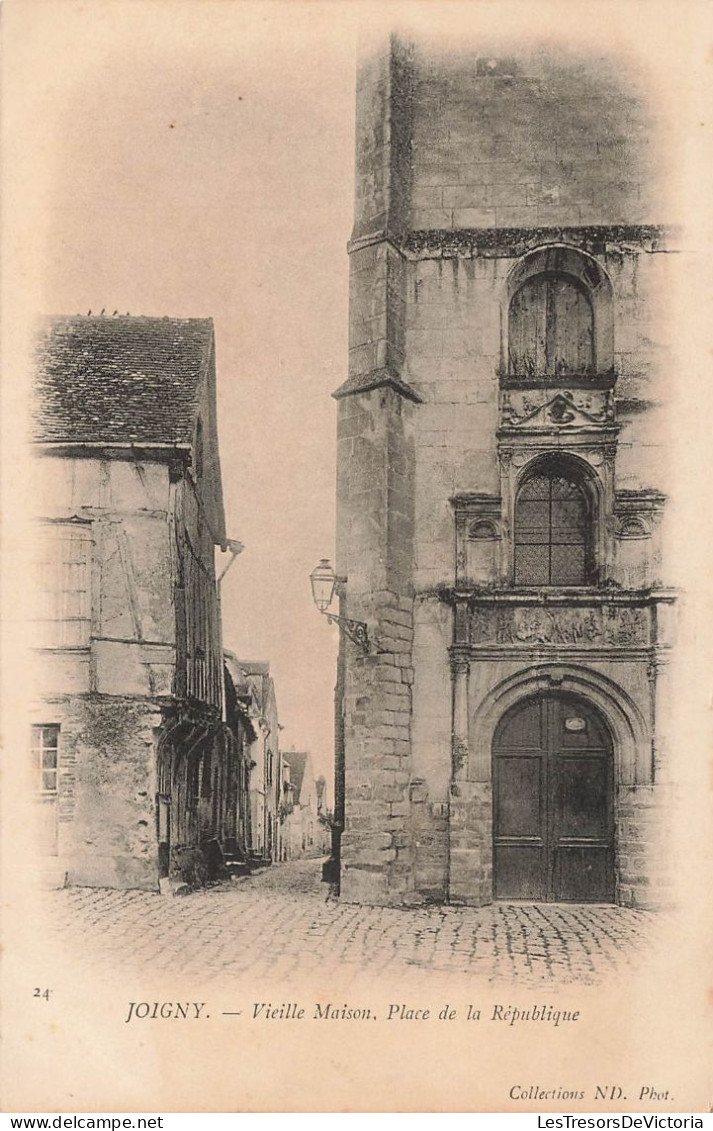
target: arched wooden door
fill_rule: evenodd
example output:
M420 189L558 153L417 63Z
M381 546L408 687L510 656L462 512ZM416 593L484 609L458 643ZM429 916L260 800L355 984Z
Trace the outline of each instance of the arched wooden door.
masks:
M493 741L493 847L494 893L495 899L576 902L612 902L614 897L613 749L608 730L599 712L577 696L548 694L523 700L508 711L499 724Z

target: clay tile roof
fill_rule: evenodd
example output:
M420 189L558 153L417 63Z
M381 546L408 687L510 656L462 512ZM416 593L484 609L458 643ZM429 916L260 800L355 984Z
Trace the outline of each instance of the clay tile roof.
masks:
M37 442L167 444L192 442L200 378L211 362L213 347L213 324L211 319L76 316L52 318L45 324L36 344L36 401L34 411L33 437Z

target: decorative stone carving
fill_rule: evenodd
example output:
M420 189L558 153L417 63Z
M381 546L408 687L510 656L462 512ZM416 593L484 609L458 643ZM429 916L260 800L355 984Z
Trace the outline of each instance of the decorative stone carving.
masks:
M465 741L461 739L456 739L453 743L452 755L453 763L453 778L457 777L460 771L466 764L468 757L468 747Z
M468 527L468 537L472 540L493 540L498 538L499 534L495 525L492 521L484 520L477 520Z
M456 528L456 584L493 584L498 574L498 559L501 534L501 497L476 493L463 493L452 498L451 503L455 510Z
M594 467L601 467L604 462L604 456L601 450L589 449L579 453Z
M609 608L607 611L608 615L604 618L604 628L608 643L626 645L640 645L648 643L649 629L649 618L646 610L625 608L616 610Z
M604 464L608 474L613 479L615 470L616 446L612 444L607 444L603 450Z
M622 519L617 526L616 536L623 539L637 539L650 537L650 529L643 520L637 517Z
M528 606L477 608L472 611L471 636L473 644L578 646L639 646L647 644L649 639L649 619L647 609L609 606L562 608L548 608L537 605Z
M644 537L651 533L653 526L661 520L666 500L666 496L654 490L645 490L637 491L623 490L616 493L614 508L619 524L617 532L620 537Z
M450 501L455 510L457 525L459 529L467 523L474 525L481 521L488 522L495 528L501 514L501 498L497 496L467 492L452 497Z
M550 387L540 390L509 390L501 392L501 424L509 428L545 429L550 430L554 427L574 427L610 426L615 420L614 400L611 390L554 390Z

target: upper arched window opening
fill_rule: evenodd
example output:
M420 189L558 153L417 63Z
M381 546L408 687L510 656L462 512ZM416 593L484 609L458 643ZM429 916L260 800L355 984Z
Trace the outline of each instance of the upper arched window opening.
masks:
M513 376L532 378L595 374L596 368L593 308L587 292L579 282L564 276L542 274L527 280L511 298L509 316L509 373Z
M555 246L536 250L523 257L514 267L508 279L507 298L506 376L516 380L558 381L613 374L614 347L613 334L613 298L611 284L605 272L594 258L574 248Z

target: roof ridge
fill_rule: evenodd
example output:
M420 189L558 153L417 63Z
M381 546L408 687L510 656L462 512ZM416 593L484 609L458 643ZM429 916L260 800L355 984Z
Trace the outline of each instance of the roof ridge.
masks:
M207 323L214 324L213 316L149 315L114 312L110 314L103 312L95 312L90 311L86 313L57 313L41 315L40 321L50 323L60 321L90 321L95 324L112 323L122 320L127 321L178 322L193 323Z

